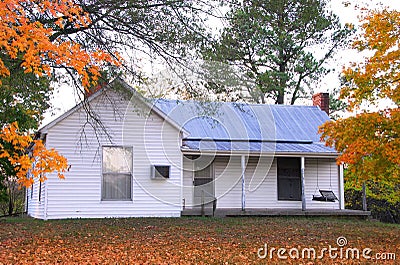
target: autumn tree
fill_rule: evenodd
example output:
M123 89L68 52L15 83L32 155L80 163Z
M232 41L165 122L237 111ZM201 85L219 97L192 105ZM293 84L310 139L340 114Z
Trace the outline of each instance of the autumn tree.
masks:
M6 77L10 75L10 70L4 62L4 57L9 58L18 62L20 67L24 69L25 73L33 73L40 76L45 74L50 76L53 67L62 67L74 72L78 75L83 86L87 87L97 80L101 66L108 63L118 65L118 54L102 50L96 47L87 47L69 38L65 38L56 35L57 29L79 29L83 27L87 27L91 20L88 14L78 5L73 1L53 1L49 0L33 1L26 0L21 1L5 0L0 3L0 30L2 33L0 36L0 49L3 55L0 61L0 76Z
M51 79L46 76L38 76L32 73L24 73L24 70L20 67L17 62L9 59L3 60L13 75L1 78L3 89L0 89L0 99L2 103L0 106L0 123L1 127L5 126L14 122L18 122L19 131L24 132L37 129L45 111L49 108L49 102L52 91L50 84ZM24 201L24 192L20 188L13 174L15 171L2 170L0 174L0 207L4 214L11 214L14 212L21 212ZM11 165L2 168L11 168ZM5 143L1 139L0 144ZM3 165L7 161L1 161Z
M17 122L10 123L12 124L4 126L0 133L0 172L2 180L6 180L9 182L5 185L16 183L21 187L30 187L36 179L40 181L46 181L46 174L56 171L59 178L63 178L68 166L66 158L61 155L54 149L47 149L41 140L32 138L29 134L20 131ZM9 207L8 211L9 215L13 213L13 194L10 194L11 190L8 190Z
M400 141L399 137L400 131L400 48L400 12L393 10L384 10L382 11L368 11L362 22L361 33L353 43L354 48L366 55L365 60L358 63L353 63L342 71L346 83L341 90L341 97L348 100L348 110L353 111L357 114L348 118L327 122L321 127L322 137L329 146L334 146L341 154L338 159L338 163L345 163L348 167L348 181L352 181L356 186L366 181L376 188L382 184L381 192L389 192L386 187L389 182L393 192L397 193L397 200L400 193Z
M289 104L294 104L297 98L307 97L308 87L329 71L324 67L324 63L333 56L334 52L345 42L349 29L341 27L337 16L328 11L324 0L282 0L278 1L274 0L263 1L252 0L250 1L232 1L231 9L227 15L227 26L222 30L220 38L210 45L206 45L203 53L204 59L226 63L236 66L255 82L255 87L248 87L249 92L255 102L264 103L268 98L272 98L276 104L283 104L285 96L289 98ZM323 55L317 56L313 50L322 48Z
M42 119L43 112L49 107L48 101L51 92L50 79L55 68L63 68L78 77L83 87L88 87L95 84L99 76L102 67L109 64L119 65L117 53L103 51L99 49L85 47L71 39L54 37L57 28L61 29L68 25L77 29L86 25L91 21L88 14L72 1L19 1L5 0L0 3L0 65L0 98L2 102L0 117L1 132L0 137L0 183L6 186L11 183L16 182L24 186L29 186L33 181L26 176L28 168L32 168L34 161L44 166L40 174L57 169L57 165L62 168L58 163L65 164L65 158L47 150L40 141L33 141L27 132L32 129L37 129L39 123ZM26 152L26 148L31 145L35 146L30 157ZM8 188L8 196L10 200L9 213L12 213L11 195ZM50 19L45 23L39 21L38 17ZM41 180L46 179L43 174ZM37 176L36 172L33 176Z

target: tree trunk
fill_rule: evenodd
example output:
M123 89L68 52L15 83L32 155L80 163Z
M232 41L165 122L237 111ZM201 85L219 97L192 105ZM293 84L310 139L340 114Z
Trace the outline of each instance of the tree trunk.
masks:
M8 211L8 215L12 215L13 214L14 206L12 196L9 195L9 200Z
M284 104L284 91L279 90L278 93L276 100L276 104Z
M362 205L363 211L367 211L367 205L366 190L366 186L365 182L363 182L362 187Z
M286 87L286 80L284 76L285 76L287 64L286 66L286 58L284 50L285 44L285 39L284 35L286 34L285 23L284 24L286 14L285 13L285 7L286 3L285 2L282 6L281 4L281 9L279 15L279 23L278 27L279 29L280 41L278 42L280 47L278 56L279 64L278 62L279 68L279 83L278 94L276 100L276 104L284 104L284 98Z

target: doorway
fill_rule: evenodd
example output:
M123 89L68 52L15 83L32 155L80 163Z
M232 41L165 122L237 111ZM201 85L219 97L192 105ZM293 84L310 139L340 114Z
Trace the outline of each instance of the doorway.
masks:
M194 198L194 206L199 207L204 203L206 208L212 208L212 203L215 197L214 174L214 168L213 161L210 161L210 159L205 159L199 158L194 161L193 182L194 193L193 191Z

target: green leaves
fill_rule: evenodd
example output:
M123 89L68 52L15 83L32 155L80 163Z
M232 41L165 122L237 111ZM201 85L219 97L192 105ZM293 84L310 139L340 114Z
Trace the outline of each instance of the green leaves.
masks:
M241 3L234 2L232 10L228 14L228 26L223 29L221 37L208 47L203 50L203 59L213 60L237 66L256 82L256 89L262 93L253 93L253 100L257 102L264 102L266 98L271 97L279 104L284 104L283 98L288 96L292 105L297 98L307 96L308 86L326 73L323 64L333 56L333 52L344 43L350 31L349 29L342 29L336 16L326 11L325 1L314 0L290 1L253 1ZM319 57L309 51L317 45L324 45L325 54Z
M49 102L51 94L53 89L50 85L50 78L46 76L40 77L32 73L24 73L23 69L17 66L18 61L8 60L8 66L12 71L12 75L1 78L2 85L0 91L0 98L1 102L0 107L0 124L2 125L17 121L22 131L26 131L32 129L37 129L39 124L43 117L43 113L50 107Z

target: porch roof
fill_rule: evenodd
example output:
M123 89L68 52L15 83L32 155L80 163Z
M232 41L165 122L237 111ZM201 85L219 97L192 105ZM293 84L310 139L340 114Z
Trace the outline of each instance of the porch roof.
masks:
M293 153L308 154L312 153L317 154L322 154L336 156L338 153L334 148L328 147L322 143L290 142L276 142L254 141L234 141L203 139L205 140L184 140L182 148L183 151L206 152L232 152L251 153L288 154Z

